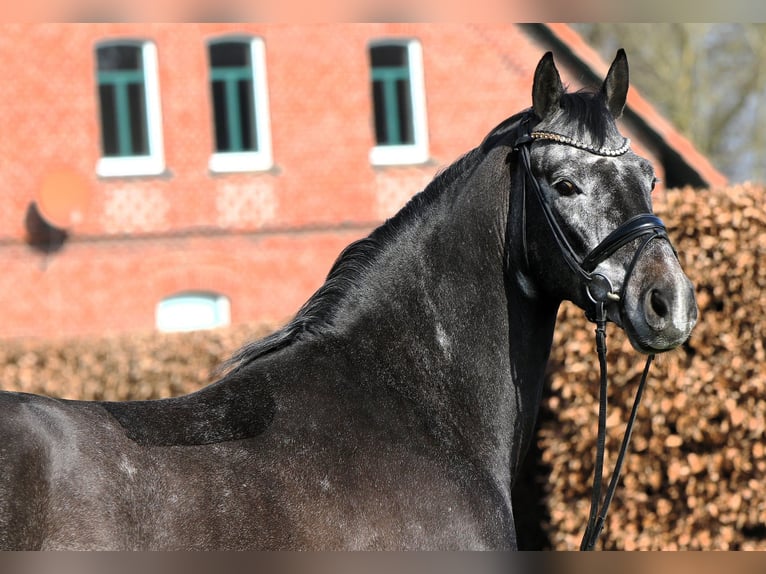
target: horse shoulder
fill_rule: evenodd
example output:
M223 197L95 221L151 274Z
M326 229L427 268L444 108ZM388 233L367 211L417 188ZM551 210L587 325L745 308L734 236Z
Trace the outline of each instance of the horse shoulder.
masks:
M293 496L286 496L287 514L294 514L296 525L314 524L313 533L322 536L317 548L506 548L514 545L510 504L488 472L476 468L475 461L443 441L427 415L412 398L401 393L384 366L369 363L374 353L366 354L355 341L326 337L322 342L296 345L271 361L268 371L274 390L276 412L269 440L292 446L272 462L284 466L282 492ZM326 523L327 517L342 517L346 526L338 531ZM312 502L294 507L290 502L305 496ZM376 524L398 525L394 528L377 528ZM301 478L293 485L291 477ZM396 360L386 355L385 361Z

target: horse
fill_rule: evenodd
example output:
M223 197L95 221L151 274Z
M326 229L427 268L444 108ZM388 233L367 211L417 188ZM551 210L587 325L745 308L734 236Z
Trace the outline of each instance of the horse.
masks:
M564 299L623 328L636 351L646 354L672 350L687 340L698 316L694 291L660 222L652 213L651 192L656 180L651 163L633 152L615 124L625 106L629 83L627 57L620 49L599 89L567 92L550 52L541 57L534 74L531 106L500 123L480 144L442 171L396 215L340 253L324 283L283 328L236 351L209 385L185 396L147 401L74 401L13 392L0 392L0 549L218 550L455 549L514 549L518 545L510 492L534 432L558 308Z

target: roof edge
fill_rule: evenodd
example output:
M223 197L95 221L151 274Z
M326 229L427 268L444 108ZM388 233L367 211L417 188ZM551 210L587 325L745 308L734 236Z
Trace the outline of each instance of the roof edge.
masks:
M728 178L714 166L706 156L699 151L689 139L684 136L648 101L642 96L635 86L631 86L628 94L624 118L638 127L649 136L649 140L658 150L664 164L678 168L685 165L689 184L701 187L724 186L728 184ZM538 24L521 24L521 26L555 46L557 51L569 64L583 70L588 80L597 83L608 71L608 65L598 53L569 25L561 23L542 23Z

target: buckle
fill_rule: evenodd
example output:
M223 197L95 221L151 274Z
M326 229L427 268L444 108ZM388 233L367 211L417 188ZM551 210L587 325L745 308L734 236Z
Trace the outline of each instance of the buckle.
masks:
M598 273L596 274L592 274L590 280L586 285L586 293L589 298L595 305L604 304L608 301L619 301L620 299L618 294L614 293L614 289L610 280L603 274Z

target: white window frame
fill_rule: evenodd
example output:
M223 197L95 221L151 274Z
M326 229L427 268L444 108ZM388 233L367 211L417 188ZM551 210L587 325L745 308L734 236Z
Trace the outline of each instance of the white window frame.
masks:
M216 42L225 41L248 43L250 48L255 108L255 127L259 150L250 152L213 152L209 160L209 171L220 173L267 171L273 167L273 161L270 116L270 110L267 80L265 46L263 39L258 37L222 36L214 39L208 45ZM213 123L215 120L211 96L211 102L210 106Z
M370 163L377 166L422 164L429 160L429 147L427 114L422 46L419 41L412 39L382 39L370 43L370 48L389 45L406 46L410 76L410 84L412 95L412 104L414 143L406 145L376 145L370 150L369 159Z
M157 330L161 332L186 332L216 328L229 325L231 321L230 310L230 302L227 296L216 293L190 291L175 294L165 298L156 304L155 321ZM198 312L198 316L193 319L184 320L183 314L188 314ZM205 315L209 315L209 320L200 319Z
M145 84L147 127L149 154L126 157L101 157L98 161L96 168L97 175L104 177L119 177L159 175L165 171L165 164L158 68L157 50L155 44L149 41L140 42ZM117 45L129 44L131 42L115 40L112 44ZM110 44L102 41L98 47Z

